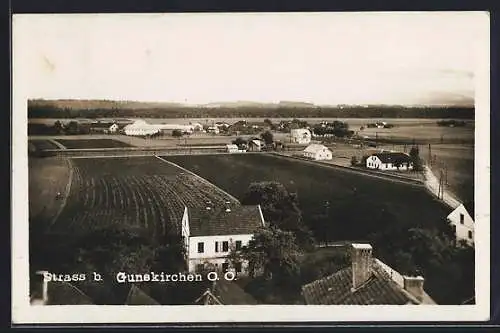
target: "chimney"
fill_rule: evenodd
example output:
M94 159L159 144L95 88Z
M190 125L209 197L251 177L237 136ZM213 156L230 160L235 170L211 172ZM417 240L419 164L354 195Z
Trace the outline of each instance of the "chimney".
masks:
M352 246L351 260L352 264L352 290L354 291L367 281L370 277L372 272L371 270L372 260L372 246L369 244L357 244L353 243Z
M404 289L411 294L419 301L421 302L423 299L424 291L423 286L424 282L424 278L421 276L403 276L404 282Z

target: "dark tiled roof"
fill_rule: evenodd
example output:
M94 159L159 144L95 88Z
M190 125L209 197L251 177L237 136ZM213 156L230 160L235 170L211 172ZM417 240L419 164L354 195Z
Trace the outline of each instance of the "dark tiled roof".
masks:
M213 286L208 285L207 287L200 296L195 302L195 304L204 305L204 304L209 305L219 304L228 305L254 305L258 302L249 294L244 291L238 284L234 282L223 280L220 280Z
M403 305L408 303L419 304L416 300L404 290L379 268L374 263L372 271L372 275L367 282L352 292L352 270L351 266L345 268L325 278L313 282L302 287L302 293L307 304L330 305Z
M259 228L263 226L259 208L258 206L232 206L230 212L226 212L224 208L213 208L209 210L203 209L188 209L189 218L190 236L230 235L233 234L252 234Z
M159 303L148 295L143 291L139 288L134 285L132 285L124 305L159 305Z
M71 284L66 282L49 282L47 286L48 304L55 305L74 305L89 304L93 304L93 302L90 297L89 297L77 288Z
M381 153L376 153L372 156L376 156L380 159L382 163L392 163L401 162L399 163L406 162L411 162L411 160L410 156L404 153L396 152L385 152Z

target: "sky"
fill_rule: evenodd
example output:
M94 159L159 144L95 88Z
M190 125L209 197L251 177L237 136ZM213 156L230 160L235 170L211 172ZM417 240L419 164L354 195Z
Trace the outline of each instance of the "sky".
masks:
M27 90L30 98L59 99L100 99L179 102L196 104L237 100L266 102L299 101L323 104L452 104L458 101L474 101L474 77L477 72L479 55L485 48L484 26L489 23L487 14L478 12L446 13L359 13L145 14L15 15L13 21L13 69L26 74L29 79Z

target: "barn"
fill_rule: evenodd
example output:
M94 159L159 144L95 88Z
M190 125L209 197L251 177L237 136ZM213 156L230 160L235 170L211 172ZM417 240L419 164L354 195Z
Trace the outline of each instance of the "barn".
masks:
M304 128L300 128L302 129L292 129L290 133L292 143L305 144L309 144L311 141L311 133L308 129Z
M413 165L411 159L411 157L407 154L399 152L381 152L370 155L366 160L366 167L371 169L384 170L409 170L413 169Z
M133 136L144 136L157 134L161 131L154 125L150 124L143 120L137 120L133 123L125 126L123 130L126 135Z
M303 157L316 160L331 160L332 158L332 151L325 146L320 144L311 144L303 150Z
M213 265L214 269L225 272L229 270L233 271L237 274L247 274L248 263L242 262L231 267L227 259L228 255L234 250L237 251L248 244L257 230L265 225L264 219L260 206L247 206L237 205L232 207L220 208L208 206L202 209L188 209L186 206L184 212L182 219L182 229L181 234L184 240L184 244L186 251L186 259L188 268L190 272L200 272L209 265Z

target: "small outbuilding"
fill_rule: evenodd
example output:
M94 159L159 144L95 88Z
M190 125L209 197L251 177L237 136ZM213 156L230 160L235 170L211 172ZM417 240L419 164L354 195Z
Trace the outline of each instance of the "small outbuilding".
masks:
M238 153L239 151L239 149L237 145L235 144L227 144L226 147L226 151L229 153Z
M303 150L303 157L312 159L317 160L331 160L332 158L332 151L325 146L320 144L311 144Z

